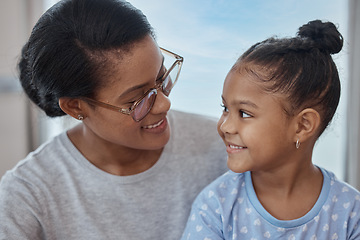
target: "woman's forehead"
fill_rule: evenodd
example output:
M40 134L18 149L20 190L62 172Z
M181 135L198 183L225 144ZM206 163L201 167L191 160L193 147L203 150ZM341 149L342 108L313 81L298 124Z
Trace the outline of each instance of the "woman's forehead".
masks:
M162 69L163 57L159 48L155 42L147 40L133 46L130 50L123 53L119 58L119 51L112 51L107 54L108 55L103 65L102 69L100 69L101 81L104 81L104 86L113 87L120 84L123 92L128 91L132 88L137 88L137 86L146 85L149 83L153 83L157 78L160 70Z

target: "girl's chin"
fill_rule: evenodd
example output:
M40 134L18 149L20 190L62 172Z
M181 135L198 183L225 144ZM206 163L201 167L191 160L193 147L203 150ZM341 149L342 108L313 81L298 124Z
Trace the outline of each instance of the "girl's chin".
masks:
M240 162L238 162L242 160L236 159L232 159L228 157L227 164L228 168L232 171L236 173L243 173L249 171L250 169Z

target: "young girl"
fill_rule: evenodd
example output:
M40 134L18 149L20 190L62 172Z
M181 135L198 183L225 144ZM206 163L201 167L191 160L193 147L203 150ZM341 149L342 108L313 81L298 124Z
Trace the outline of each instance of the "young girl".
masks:
M298 37L281 39L270 38L253 46L240 57L226 77L222 95L224 111L218 123L218 131L226 146L230 171L216 180L201 192L195 201L182 239L210 240L225 239L314 239L360 239L360 193L349 185L336 179L335 174L312 164L312 152L316 141L332 119L338 104L340 92L340 83L337 70L330 54L338 53L342 49L343 40L333 23L315 20L299 28Z

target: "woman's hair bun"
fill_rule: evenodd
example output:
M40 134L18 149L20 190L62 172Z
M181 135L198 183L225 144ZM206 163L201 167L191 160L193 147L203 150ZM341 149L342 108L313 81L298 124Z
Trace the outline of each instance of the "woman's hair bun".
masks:
M343 38L337 28L333 23L329 22L323 22L320 20L315 20L307 23L299 28L297 35L300 37L308 39L313 46L311 47L317 48L330 54L334 54L340 52L342 48L343 44Z

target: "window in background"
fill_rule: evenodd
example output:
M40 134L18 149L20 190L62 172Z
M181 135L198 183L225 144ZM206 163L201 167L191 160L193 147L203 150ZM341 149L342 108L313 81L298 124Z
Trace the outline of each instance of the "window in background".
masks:
M344 48L341 53L334 56L339 72L342 83L342 95L338 110L332 123L317 143L313 158L315 163L334 172L340 179L344 179L345 145L345 135L347 87L347 17L348 13L347 1L329 0L320 0L316 1L308 0L301 1L287 0L264 1L260 0L249 1L235 0L201 0L195 1L189 0L177 1L159 0L155 1L141 0L129 0L133 5L142 10L156 31L158 44L185 57L182 71L178 82L170 96L172 103L172 108L197 113L213 116L218 118L222 110L220 106L221 102L222 85L227 73L238 57L254 43L275 35L281 37L294 36L298 28L309 21L317 19L331 21L338 25L345 39ZM54 135L61 131L64 127L72 125L73 121L57 119L53 120L46 120L46 125L42 135L44 139ZM57 0L46 0L45 9L51 6Z

